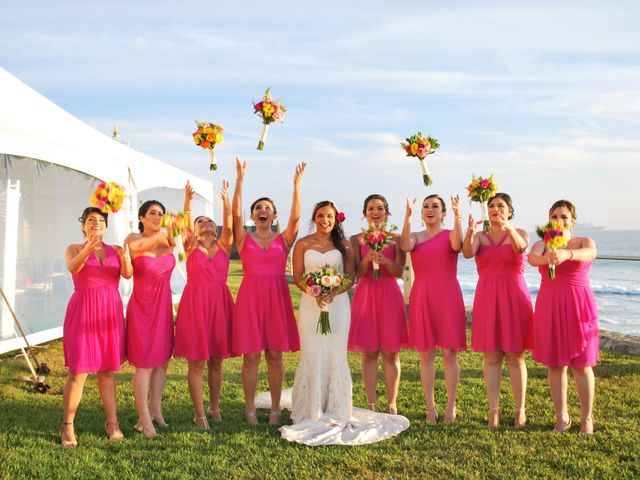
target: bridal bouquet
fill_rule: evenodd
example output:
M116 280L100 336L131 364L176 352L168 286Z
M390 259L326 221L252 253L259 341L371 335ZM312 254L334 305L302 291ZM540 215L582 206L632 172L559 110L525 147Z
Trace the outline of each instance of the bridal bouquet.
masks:
M543 240L547 248L551 251L555 251L558 249L566 247L570 239L571 234L569 229L565 228L561 222L550 222L545 225L536 227L536 232ZM555 264L549 265L548 277L551 279L555 279Z
M335 288L347 285L349 282L349 278L347 275L340 273L337 269L327 264L321 267L319 266L313 270L303 275L302 280L305 284L308 292L311 296L316 297L330 293ZM321 311L316 331L324 335L331 333L331 329L329 319L328 305L325 304Z
M487 202L498 190L498 185L494 182L493 173L490 177L486 178L472 176L472 180L467 189L470 202L480 202L482 207L483 231L486 232L490 232L490 225Z
M217 169L217 165L215 157L215 152L214 150L215 146L223 141L223 135L224 129L220 126L212 123L196 121L197 129L192 135L196 145L209 150L210 160L210 170L212 171Z
M386 222L385 222L382 230L377 230L373 224L370 224L367 229L362 229L362 233L359 237L359 241L360 245L364 245L377 252L382 251L385 247L393 242L393 237L392 232L397 230L397 226L394 225L389 228L386 228ZM373 266L373 278L376 279L381 277L379 264L374 261Z
M188 227L189 223L188 214L180 212L178 213L166 213L162 216L160 227L166 229L170 236L174 238L178 251L178 256L180 261L184 261L186 257L182 236L182 230Z
M426 165L426 156L435 153L435 150L440 147L438 140L428 135L424 138L421 132L418 133L410 137L406 138L406 142L400 142L401 146L409 157L418 157L422 171L424 184L427 187L433 183Z
M266 91L261 101L253 104L254 109L254 113L260 116L262 120L263 126L257 149L263 151L268 129L270 124L276 121L283 122L286 110L285 106L281 104L279 99L274 101L271 96L269 87Z
M116 212L121 208L125 197L124 189L125 188L114 182L101 182L94 191L90 199L90 204L99 208L103 213Z

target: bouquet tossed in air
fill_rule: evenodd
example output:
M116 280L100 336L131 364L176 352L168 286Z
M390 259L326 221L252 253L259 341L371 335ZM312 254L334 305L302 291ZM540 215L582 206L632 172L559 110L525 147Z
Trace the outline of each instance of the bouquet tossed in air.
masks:
M104 213L117 212L122 206L125 196L124 187L114 182L101 182L94 191L90 199L90 204L99 208Z
M481 203L482 208L483 230L485 232L490 232L490 223L488 213L488 207L487 202L498 190L498 185L494 182L493 174L487 178L478 177L472 176L472 180L467 189L470 202L476 202Z
M180 261L184 261L186 258L182 235L182 230L188 227L189 223L188 214L180 212L178 213L165 213L161 220L161 228L165 228L169 234L170 237L174 238L178 252L178 257Z
M543 226L536 226L536 232L540 238L544 241L546 248L551 251L555 251L566 246L570 239L571 235L570 230L566 228L561 222L556 222L552 221ZM548 276L551 280L555 278L555 264L549 264Z
M197 129L192 135L196 145L209 150L210 160L210 170L212 171L217 169L217 165L216 161L214 147L223 141L223 137L224 129L220 126L212 123L196 121Z
M274 122L283 122L286 110L286 107L280 103L280 99L276 100L273 100L270 93L270 86L266 91L261 101L253 104L254 109L254 113L260 116L262 120L263 126L257 149L263 151L269 125Z
M387 223L385 222L382 230L377 230L373 224L371 224L366 228L362 229L362 233L359 237L359 242L361 245L365 245L373 251L380 252L388 245L393 242L393 237L392 232L397 230L397 226L393 225L389 228L387 228ZM374 261L373 264L373 278L376 279L381 277L379 264Z
M419 159L423 177L424 185L428 186L433 183L426 164L426 156L435 153L435 150L440 147L438 140L428 135L425 137L419 132L405 139L407 141L399 143L409 157L416 157Z
M337 268L325 264L324 266L319 266L310 272L303 275L301 280L307 287L307 292L314 297L328 294L334 289L349 284L349 276L339 272ZM331 329L329 319L328 305L325 304L321 311L316 330L316 334L319 332L324 335L331 333Z

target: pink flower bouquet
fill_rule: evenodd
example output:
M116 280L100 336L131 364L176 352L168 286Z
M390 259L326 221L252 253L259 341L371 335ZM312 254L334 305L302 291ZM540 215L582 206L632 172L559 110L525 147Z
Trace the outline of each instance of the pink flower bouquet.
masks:
M280 100L273 100L270 93L270 86L266 91L261 101L253 104L254 109L254 113L260 116L262 120L263 126L257 149L263 151L269 125L274 122L283 122L286 110L286 107L280 103Z
M307 285L307 293L314 297L328 294L335 288L347 285L350 281L348 275L339 272L337 269L326 264L327 265L316 267L313 271L303 274L302 281ZM317 334L319 329L321 334L324 335L331 333L331 329L329 319L328 305L325 305L321 311L316 330Z
M113 182L101 182L94 191L90 199L90 204L99 208L103 213L117 212L122 206L125 196L124 187Z
M561 222L550 222L545 225L536 227L536 232L543 240L547 249L554 251L558 249L566 247L571 237L571 233L569 229L565 228ZM551 279L555 279L555 264L550 264L549 266L548 277Z
M178 213L165 213L161 220L161 228L165 228L171 237L175 239L176 246L178 249L178 256L180 261L184 261L186 257L182 236L182 230L188 227L189 223L188 215L184 213L180 212Z
M202 148L209 150L210 160L210 170L212 171L217 169L217 163L215 157L215 152L214 150L215 146L223 141L223 137L224 129L220 126L212 123L196 121L197 129L192 135L195 143Z
M480 202L482 207L483 229L484 232L490 232L490 223L488 215L488 209L487 202L498 190L498 185L494 182L493 173L490 177L486 178L472 176L472 181L467 188L470 202Z
M401 142L400 145L409 157L416 157L419 159L422 172L424 185L428 186L433 183L426 165L426 156L436 152L434 151L440 147L438 140L428 135L424 138L421 132L420 132L410 137L406 138L406 142Z
M362 233L359 237L359 244L364 245L377 252L380 252L388 245L393 242L393 237L392 232L398 228L394 225L387 229L386 221L382 230L376 230L373 224L370 224L366 229L362 229ZM379 264L375 261L373 264L373 278L376 279L381 277Z

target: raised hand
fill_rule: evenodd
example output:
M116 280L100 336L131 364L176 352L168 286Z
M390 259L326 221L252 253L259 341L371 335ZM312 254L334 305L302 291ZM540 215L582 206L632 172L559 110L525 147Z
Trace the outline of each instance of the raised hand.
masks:
M129 252L128 245L125 240L121 249L119 249L118 253L120 261L121 264L125 264L130 262L130 256Z
M299 185L300 182L302 178L304 172L306 168L306 162L302 162L296 166L294 177L294 185Z
M220 190L220 194L221 198L223 201L228 200L229 186L229 182L223 179L222 184Z
M417 203L417 199L415 196L413 200L409 200L409 198L407 198L406 203L406 217L409 218L412 216L414 210Z
M242 163L238 157L236 157L236 171L237 179L239 180L243 180L246 173L247 165L246 160Z
M451 199L452 210L454 214L456 220L461 219L462 219L462 215L460 212L460 210L459 195L453 195L452 194Z
M187 182L185 186L185 199L188 200L192 200L194 196L195 192L195 191L188 181Z

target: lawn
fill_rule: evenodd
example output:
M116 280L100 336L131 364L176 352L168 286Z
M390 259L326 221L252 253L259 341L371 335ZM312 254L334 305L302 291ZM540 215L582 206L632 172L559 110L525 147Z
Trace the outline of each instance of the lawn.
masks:
M529 384L527 404L529 423L525 430L512 429L513 403L506 376L502 386L502 426L494 431L485 427L487 409L479 353L461 353L462 377L459 389L458 420L451 426L427 424L418 369L418 355L410 350L401 352L403 371L397 408L413 422L409 430L387 441L361 447L308 447L280 440L278 429L266 425L267 411L259 412L260 426L251 428L245 423L239 359L226 360L221 412L224 420L205 433L192 426L193 411L186 384L187 362L172 359L165 395L165 416L170 426L150 441L131 429L137 418L131 386L133 369L126 365L119 377L118 401L120 422L127 440L120 443L109 442L104 435L104 422L95 377L89 378L75 424L79 446L74 451L60 448L58 432L61 419L61 392L65 379L61 341L53 341L39 350L39 357L53 369L47 379L52 388L47 396L32 392L16 378L28 372L22 358L0 357L0 478L102 478L125 479L249 478L266 479L297 478L362 478L367 479L436 478L640 478L640 358L604 350L596 372L595 436L580 436L578 402L572 381L569 390L570 412L575 421L570 433L553 434L554 414L546 383L546 370L528 358ZM365 406L358 355L348 354L354 383L354 405ZM436 396L441 416L445 405L445 390L441 364L439 364ZM292 385L298 354L286 354L286 387ZM234 295L241 277L233 274L228 280ZM379 406L385 406L383 382L379 383ZM259 390L267 389L263 365ZM300 296L293 291L294 305ZM282 421L290 422L286 411Z

